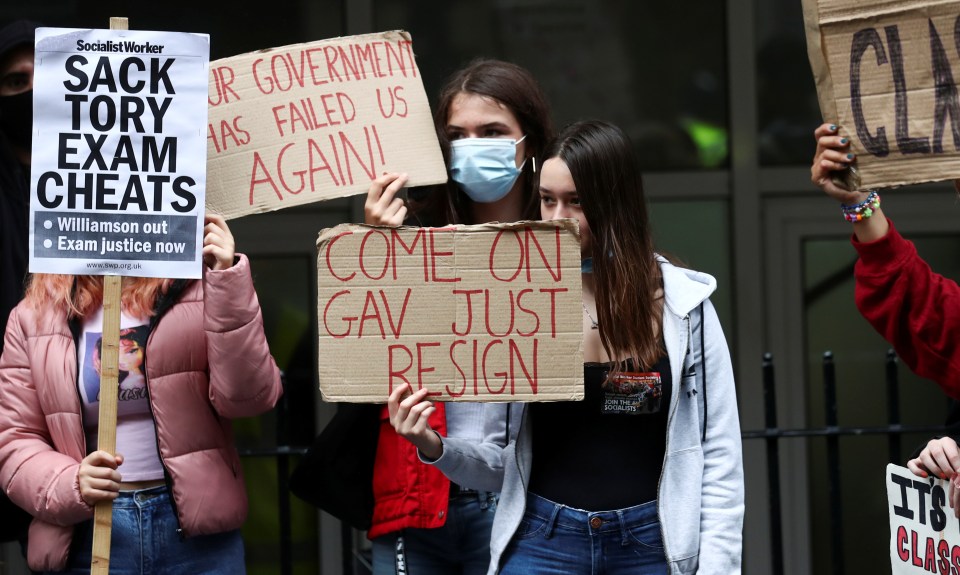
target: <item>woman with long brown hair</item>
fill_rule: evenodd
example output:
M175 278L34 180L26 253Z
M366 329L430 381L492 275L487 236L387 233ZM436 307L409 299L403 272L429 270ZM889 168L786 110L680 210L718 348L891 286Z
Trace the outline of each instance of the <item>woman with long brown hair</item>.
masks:
M553 131L547 99L529 71L512 63L480 58L452 75L441 91L434 118L436 129L450 174L450 183L416 193L405 201L398 194L407 181L406 174L389 173L372 182L365 207L366 223L382 225L437 225L516 221L537 218L536 169ZM466 476L452 483L437 470L419 462L415 448L396 434L383 408L373 479L374 502L373 519L368 535L373 542L374 575L394 574L400 560L414 573L443 575L448 573L481 574L489 562L489 537L499 483L478 483ZM431 416L432 425L453 442L489 442L505 446L511 433L505 404L454 404L439 406Z
M504 482L492 534L489 572L507 575L538 573L560 574L740 573L743 511L743 477L735 385L727 345L709 296L717 287L710 275L676 267L654 251L639 170L632 144L620 128L590 120L568 126L547 149L538 187L543 219L574 218L580 225L582 259L585 399L581 402L532 403L525 406L519 435L505 448L492 444L452 444L434 434L427 419L433 407L421 390L402 400L406 386L394 391L388 403L394 427L451 479L485 476ZM498 469L479 464L500 454L505 463Z

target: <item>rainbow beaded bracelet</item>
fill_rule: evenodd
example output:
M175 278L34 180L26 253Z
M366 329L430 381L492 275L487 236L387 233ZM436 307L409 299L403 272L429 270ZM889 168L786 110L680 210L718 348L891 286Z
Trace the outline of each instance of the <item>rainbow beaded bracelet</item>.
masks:
M881 202L879 194L876 190L871 190L869 194L865 200L858 204L849 206L841 204L841 211L845 219L849 222L858 222L873 216L875 210L879 208Z

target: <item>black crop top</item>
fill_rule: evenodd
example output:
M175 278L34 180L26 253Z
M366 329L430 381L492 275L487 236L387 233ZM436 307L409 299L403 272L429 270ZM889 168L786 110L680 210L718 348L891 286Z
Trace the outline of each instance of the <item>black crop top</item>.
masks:
M584 363L585 399L579 402L533 403L529 406L533 456L529 491L554 502L589 511L616 510L656 500L666 444L666 431L671 389L669 358L664 355L650 371L642 373L626 371L615 381L604 384L610 364Z

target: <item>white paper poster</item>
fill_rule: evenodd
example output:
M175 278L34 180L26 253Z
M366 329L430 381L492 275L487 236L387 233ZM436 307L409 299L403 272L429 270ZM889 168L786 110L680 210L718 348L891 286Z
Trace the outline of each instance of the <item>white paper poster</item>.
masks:
M950 480L917 477L907 469L893 464L888 464L886 472L888 507L891 529L890 552L893 575L904 575L930 573L953 574L960 572L960 523L948 501Z
M122 30L90 30L38 28L36 38L30 216L30 272L184 278L201 277L202 237L206 181L206 136L209 36L200 34Z

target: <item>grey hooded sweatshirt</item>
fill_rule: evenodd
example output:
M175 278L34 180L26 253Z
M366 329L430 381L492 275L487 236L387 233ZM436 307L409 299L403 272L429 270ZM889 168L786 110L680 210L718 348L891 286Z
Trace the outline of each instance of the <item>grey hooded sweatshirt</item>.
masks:
M707 274L676 267L660 258L665 294L662 327L672 373L672 390L667 427L666 451L659 483L658 511L666 557L672 574L728 575L740 573L744 504L741 441L734 378L728 348L715 310L708 298L716 288L716 280ZM512 404L508 418L509 442L503 446L504 425L500 423L488 430L489 440L477 441L443 437L443 455L432 462L453 481L467 487L502 492L491 535L491 562L488 575L497 574L504 553L524 514L532 457L530 427L523 404Z

